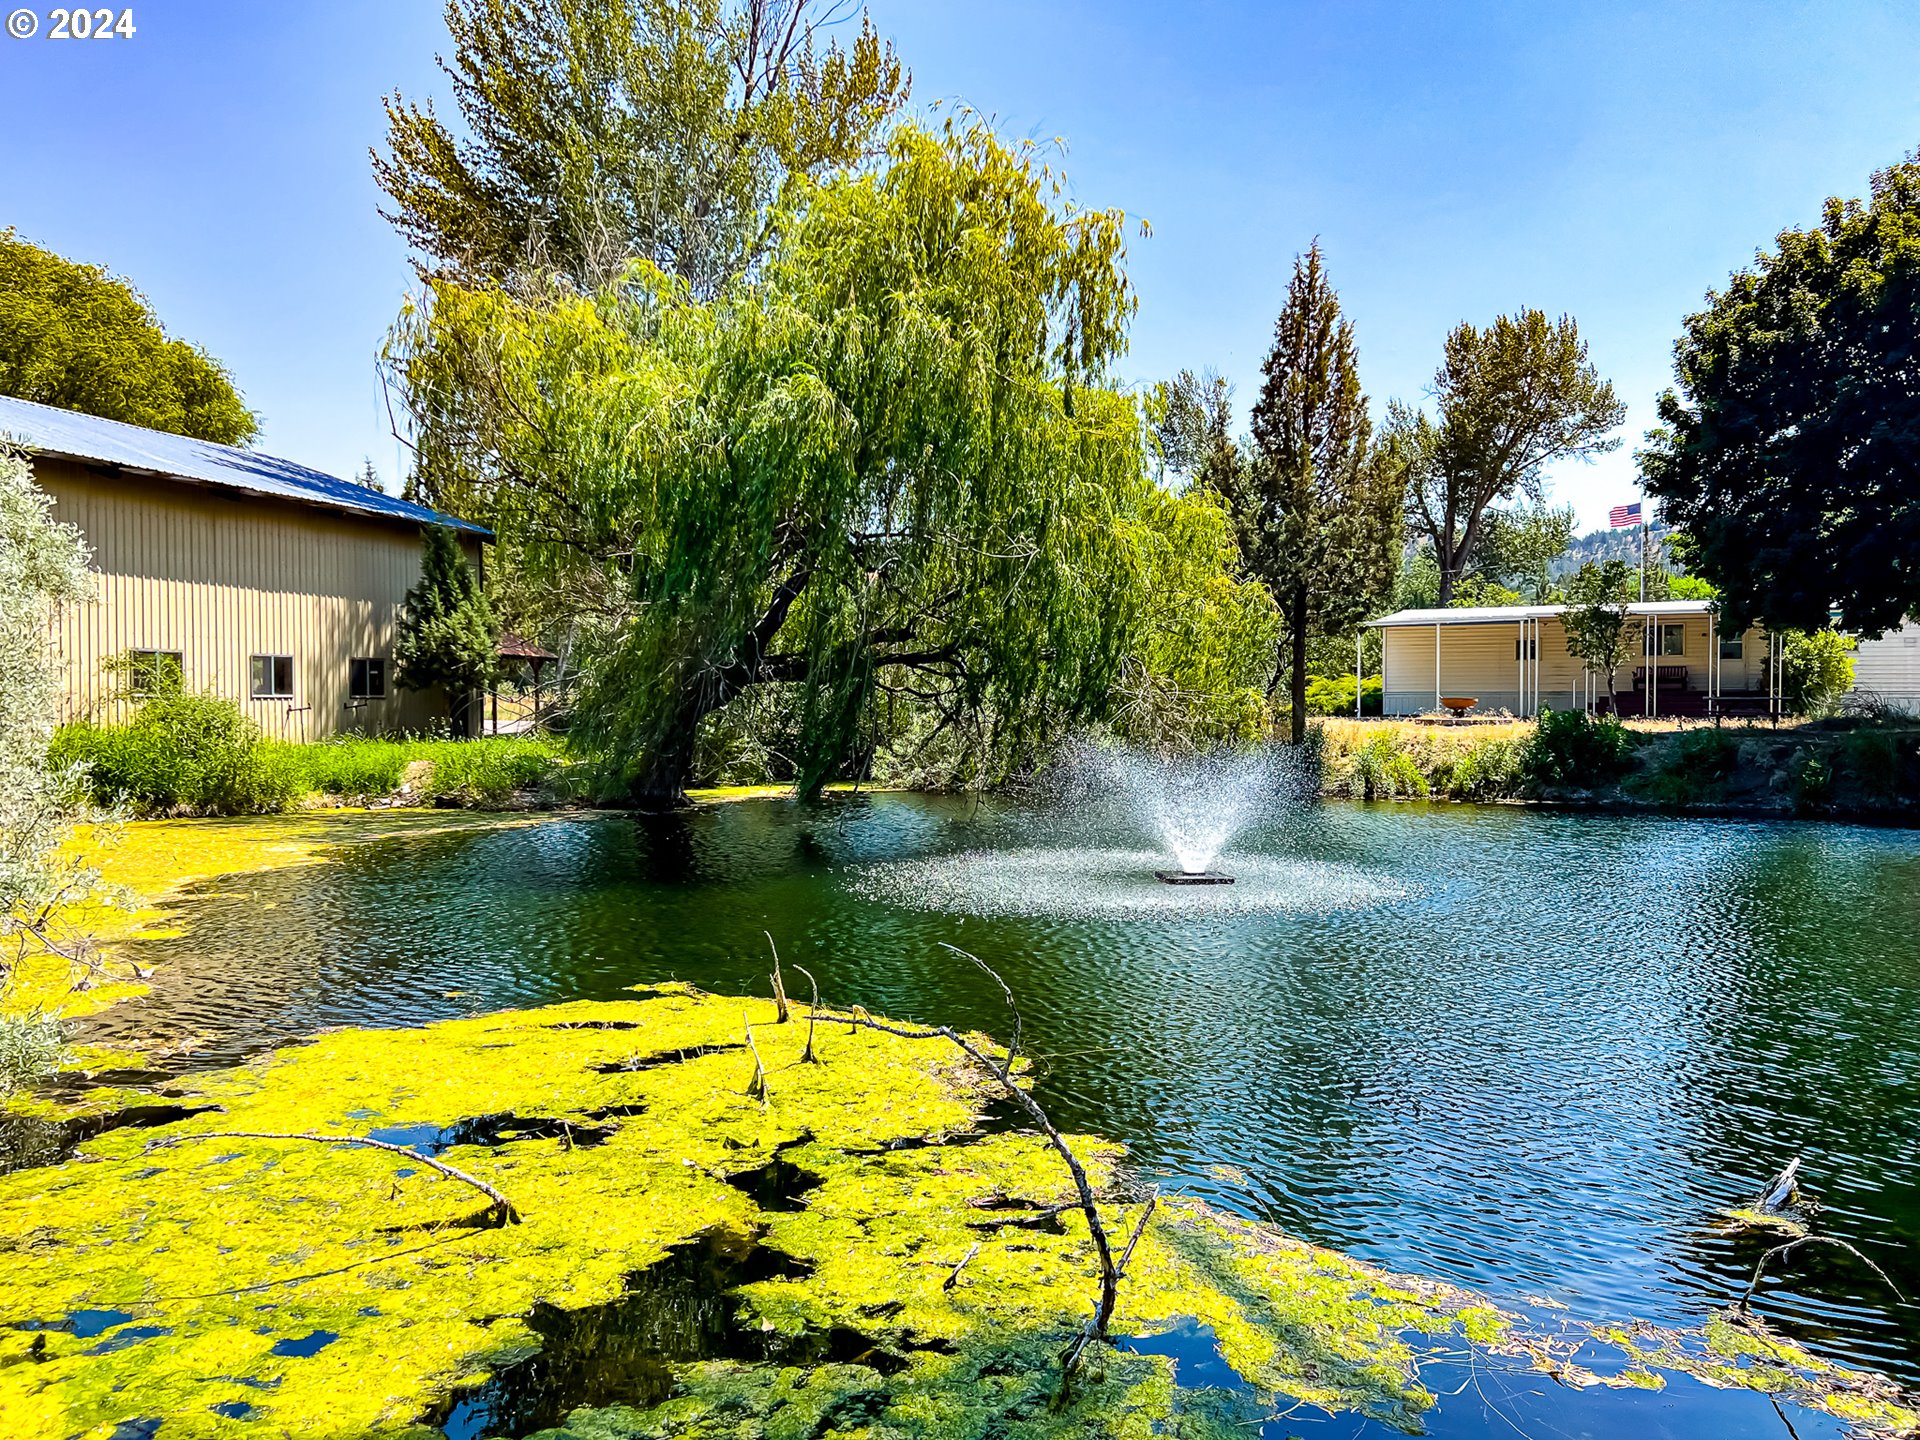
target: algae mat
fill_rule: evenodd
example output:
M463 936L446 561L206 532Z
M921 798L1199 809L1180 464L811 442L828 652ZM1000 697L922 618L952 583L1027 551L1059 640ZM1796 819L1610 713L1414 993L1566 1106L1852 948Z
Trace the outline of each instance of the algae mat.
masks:
M1100 1350L1063 1394L1054 1357L1085 1318L1096 1285L1092 1251L1066 1175L1044 1140L995 1119L995 1082L949 1047L819 1021L816 1064L804 1060L808 1022L775 1023L774 1005L662 986L622 1000L489 1015L408 1030L332 1032L235 1070L195 1075L174 1099L201 1114L100 1134L65 1162L0 1177L0 1432L12 1437L487 1435L668 1436L1240 1434L1278 1406L1360 1416L1414 1434L1435 1401L1421 1366L1441 1351L1536 1366L1569 1386L1659 1387L1669 1372L1786 1396L1885 1433L1911 1433L1917 1418L1884 1379L1837 1367L1725 1317L1694 1334L1607 1327L1544 1331L1465 1292L1380 1271L1174 1197L1162 1203L1126 1275L1116 1329L1130 1336L1194 1329L1211 1337L1230 1384L1181 1385L1173 1360L1135 1348ZM1141 1213L1116 1146L1075 1139L1121 1233ZM279 1138L217 1138L228 1131L379 1139L403 1153ZM457 1168L508 1197L519 1223L421 1157ZM750 1093L758 1050L765 1093Z
M73 864L97 872L99 882L90 898L51 917L50 936L65 949L89 945L103 949L107 961L99 973L75 966L64 956L38 949L25 952L11 984L0 989L0 1014L54 1012L73 1019L147 992L145 980L114 959L114 948L130 940L149 940L178 934L167 903L191 884L221 876L254 874L320 863L342 847L393 838L551 823L551 816L399 809L314 812L273 816L155 820L75 826L63 849Z

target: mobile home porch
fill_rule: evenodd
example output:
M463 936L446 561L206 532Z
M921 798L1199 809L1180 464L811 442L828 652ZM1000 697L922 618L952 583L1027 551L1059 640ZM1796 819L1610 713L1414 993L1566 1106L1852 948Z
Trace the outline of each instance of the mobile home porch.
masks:
M1609 702L1606 673L1589 671L1569 653L1561 605L1406 610L1368 623L1382 634L1383 714L1405 716L1444 710L1532 717L1544 708L1605 710ZM1758 628L1734 635L1720 633L1708 600L1634 603L1627 607L1636 658L1615 670L1612 687L1622 716L1700 716L1730 710L1771 715L1779 709L1777 644Z

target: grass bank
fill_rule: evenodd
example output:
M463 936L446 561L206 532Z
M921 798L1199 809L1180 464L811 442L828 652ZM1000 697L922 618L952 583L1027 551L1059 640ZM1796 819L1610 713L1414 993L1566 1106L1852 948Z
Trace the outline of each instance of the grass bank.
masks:
M1864 819L1920 824L1920 724L1897 720L1831 720L1772 726L1595 722L1565 711L1534 721L1455 726L1414 720L1327 720L1318 725L1323 793L1354 798L1540 802L1581 807Z

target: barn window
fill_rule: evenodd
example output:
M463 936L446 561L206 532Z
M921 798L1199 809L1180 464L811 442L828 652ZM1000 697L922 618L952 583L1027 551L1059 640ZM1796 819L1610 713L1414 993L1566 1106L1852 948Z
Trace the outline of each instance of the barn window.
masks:
M386 694L386 660L381 657L354 658L350 662L350 698L355 699L385 698Z
M292 656L256 655L251 658L251 693L253 698L292 698L294 691L294 669Z
M1662 656L1680 656L1685 654L1684 646L1685 624L1660 624L1659 629L1659 647L1658 654Z
M1723 660L1742 660L1744 656L1744 635L1723 635L1719 642L1719 657Z
M132 694L139 698L178 689L181 685L183 674L183 653L160 650L131 650L127 658L127 675Z

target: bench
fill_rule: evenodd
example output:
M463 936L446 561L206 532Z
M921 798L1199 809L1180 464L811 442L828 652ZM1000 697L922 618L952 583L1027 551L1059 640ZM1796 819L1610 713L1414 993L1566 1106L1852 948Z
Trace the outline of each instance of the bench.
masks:
M1707 697L1707 714L1717 724L1724 719L1751 718L1767 718L1777 727L1780 715L1766 695L1719 695Z
M1657 671L1659 689L1683 689L1687 687L1688 675L1688 667L1684 665L1660 665ZM1647 667L1642 666L1635 668L1633 682L1634 689L1643 690L1646 685Z

